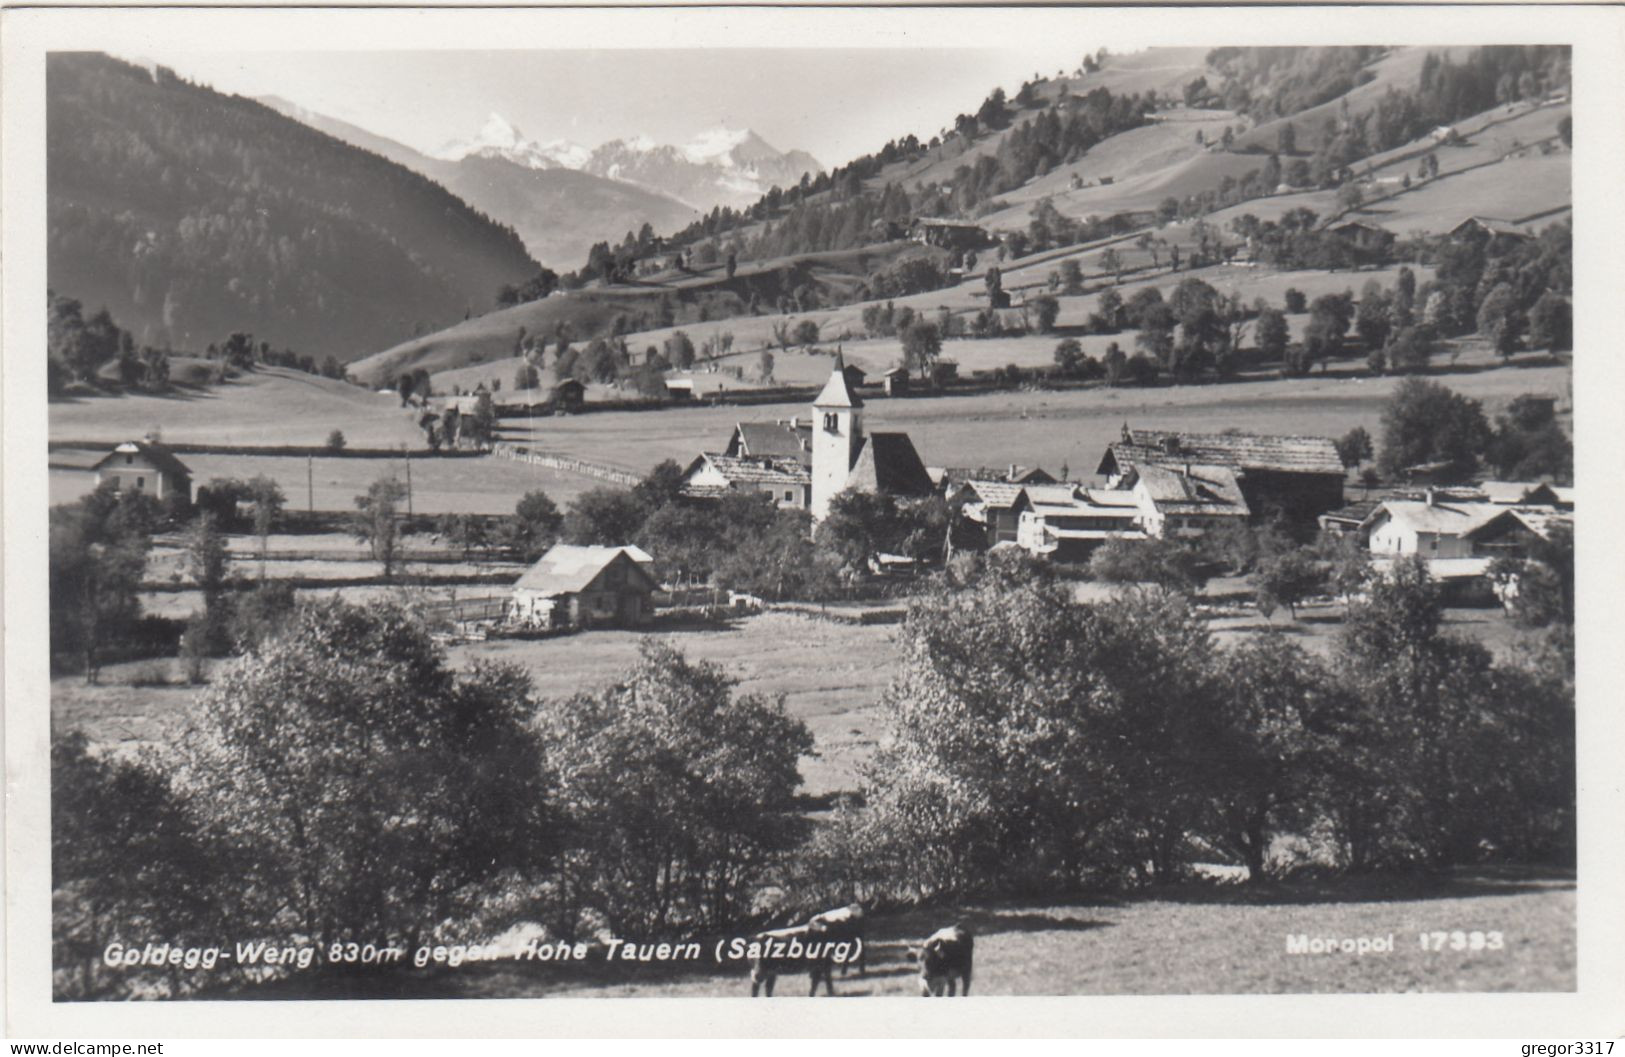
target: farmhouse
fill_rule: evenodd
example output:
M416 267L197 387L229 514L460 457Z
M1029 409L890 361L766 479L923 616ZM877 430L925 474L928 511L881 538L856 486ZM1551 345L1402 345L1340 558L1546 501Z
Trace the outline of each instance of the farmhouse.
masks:
M576 412L582 409L585 399L585 385L578 380L570 378L560 382L553 387L550 393L552 407L558 412Z
M884 392L889 397L895 397L908 394L910 380L909 373L905 368L898 366L885 371L883 375Z
M548 550L514 585L509 619L520 626L541 629L583 628L599 626L635 627L647 622L652 609L651 597L658 585L650 569L653 559L637 547L582 546L559 544Z
M983 228L974 223L938 218L920 218L914 221L911 233L912 240L928 245L946 249L975 249L989 244L990 240Z
M1506 220L1479 216L1470 216L1449 231L1447 236L1452 239L1477 243L1483 246L1486 253L1492 256L1499 255L1521 243L1531 241L1534 237L1531 233Z
M1229 466L1189 463L1173 466L1146 463L1136 467L1131 493L1136 498L1140 513L1139 522L1146 535L1159 538L1197 538L1225 524L1247 519L1252 512L1244 495L1237 472Z
M958 508L962 517L981 529L979 543L988 549L1002 542L1016 542L1023 515L1032 505L1025 488L1019 484L995 480L970 480L950 489L947 496L949 504Z
M1330 233L1346 242L1356 250L1363 253L1379 254L1384 252L1393 244L1395 237L1394 233L1381 226L1358 220L1351 220L1327 229Z
M1502 507L1479 501L1456 501L1430 490L1424 499L1390 499L1376 507L1362 524L1360 531L1368 539L1368 547L1373 555L1393 556L1416 555L1431 559L1469 558L1475 556L1470 533L1504 511Z
M1312 522L1322 513L1342 507L1346 470L1330 438L1306 436L1275 436L1240 433L1208 434L1130 429L1125 423L1120 440L1108 446L1096 471L1107 478L1108 488L1135 489L1144 467L1157 466L1182 471L1187 479L1201 466L1195 477L1207 490L1228 496L1232 484L1239 489L1239 503L1226 500L1231 510L1219 516L1229 517L1243 507L1255 520L1278 513L1293 521ZM1180 485L1161 477L1154 490L1167 496L1164 502L1180 503L1176 493Z
M1028 487L1030 506L1020 515L1016 543L1033 555L1063 562L1083 562L1101 545L1111 539L1143 540L1147 536L1141 527L1142 511L1139 497L1131 492L1058 485Z
M1569 514L1548 508L1514 507L1500 511L1470 531L1467 536L1475 555L1486 557L1504 556L1522 559L1529 557L1531 549L1539 542L1549 541L1560 528L1572 528L1572 518Z
M192 475L188 467L161 445L150 441L129 441L119 445L95 464L97 487L109 481L115 491L130 490L147 493L160 500L180 495L190 501L192 494Z
M715 498L730 492L760 492L770 495L778 507L790 509L805 509L810 505L811 473L807 464L797 455L754 455L736 456L717 453L702 453L685 469L682 492L692 498Z
M808 467L811 463L812 430L810 421L804 422L797 417L786 421L737 423L722 453L734 457L795 457Z

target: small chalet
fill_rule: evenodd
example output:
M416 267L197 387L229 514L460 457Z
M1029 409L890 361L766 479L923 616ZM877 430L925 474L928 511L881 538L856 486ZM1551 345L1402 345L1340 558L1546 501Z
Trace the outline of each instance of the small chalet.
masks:
M1478 216L1470 216L1448 232L1450 239L1474 242L1482 245L1486 253L1491 256L1499 255L1523 243L1533 240L1535 236L1507 220Z
M914 222L911 232L911 239L924 244L945 249L976 249L990 244L991 240L984 229L975 223L939 218L919 218Z
M1383 227L1360 220L1351 220L1328 228L1331 234L1341 239L1361 253L1380 254L1386 251L1393 243L1395 239L1394 233Z
M1174 466L1145 463L1133 470L1132 494L1137 498L1140 511L1139 522L1146 535L1159 538L1198 538L1225 524L1248 519L1252 513L1242 489L1237 471L1228 466L1187 463Z
M1134 489L1144 467L1163 467L1207 483L1201 486L1226 497L1227 517L1242 508L1255 520L1278 512L1292 521L1311 522L1323 513L1343 507L1346 470L1330 437L1262 435L1244 433L1202 434L1170 431L1132 430L1125 423L1120 440L1109 446L1095 472L1106 477L1109 488ZM1184 486L1160 476L1154 490L1166 492L1165 502L1181 502L1174 493ZM1236 503L1230 495L1232 487L1239 489Z
M585 385L577 379L569 378L560 382L552 388L550 402L556 412L574 413L582 410L585 402Z
M1475 556L1486 557L1504 556L1522 559L1528 557L1531 549L1539 542L1551 540L1559 529L1572 529L1572 518L1570 514L1549 508L1511 507L1500 511L1468 532L1467 536Z
M909 390L910 377L908 371L901 366L888 369L883 376L884 392L889 397L905 396Z
M1430 490L1424 499L1390 499L1378 505L1366 518L1359 530L1367 539L1372 555L1388 556L1418 555L1430 559L1450 559L1475 557L1470 533L1506 510L1501 506L1480 501L1459 501Z
M950 489L947 496L949 504L959 509L961 517L981 529L978 544L990 549L1002 542L1016 542L1022 516L1032 505L1025 489L1019 484L994 480L970 480Z
M509 620L522 627L543 630L598 627L636 627L647 622L652 612L651 596L658 586L651 569L653 559L637 547L582 546L559 544L548 550L514 585Z
M150 441L129 441L119 445L94 465L98 487L110 481L115 491L131 490L146 493L161 501L173 496L192 497L192 474L188 467L161 445Z

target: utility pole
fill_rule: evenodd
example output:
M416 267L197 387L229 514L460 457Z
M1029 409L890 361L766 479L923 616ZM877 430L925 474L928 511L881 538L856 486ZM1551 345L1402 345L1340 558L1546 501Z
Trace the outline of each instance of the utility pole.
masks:
M313 502L313 455L307 454L307 514L313 514L314 505Z
M413 492L411 468L410 455L409 451L403 443L403 452L405 459L406 472L408 489L408 517L410 522L413 516Z

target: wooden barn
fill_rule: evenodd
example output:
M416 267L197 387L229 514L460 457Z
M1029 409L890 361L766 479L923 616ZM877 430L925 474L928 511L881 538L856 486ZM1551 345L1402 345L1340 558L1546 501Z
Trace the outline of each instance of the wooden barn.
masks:
M652 614L652 596L658 585L651 570L653 559L637 547L584 546L559 544L547 551L515 584L511 597L510 623L537 630L580 629L594 627L635 627L645 624Z

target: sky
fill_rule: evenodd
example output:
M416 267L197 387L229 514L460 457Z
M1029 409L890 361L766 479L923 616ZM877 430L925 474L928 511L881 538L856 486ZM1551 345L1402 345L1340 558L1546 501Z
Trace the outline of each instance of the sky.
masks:
M1076 68L1087 45L1070 41L1060 44L1007 48L694 48L655 50L172 52L150 49L120 57L154 61L220 91L250 96L274 95L429 153L474 135L492 112L501 115L534 141L569 140L591 148L613 139L643 135L661 143L683 144L707 128L751 128L779 150L805 149L830 168L911 132L925 139L950 125L959 112L973 111L995 86L1013 93L1026 78Z

